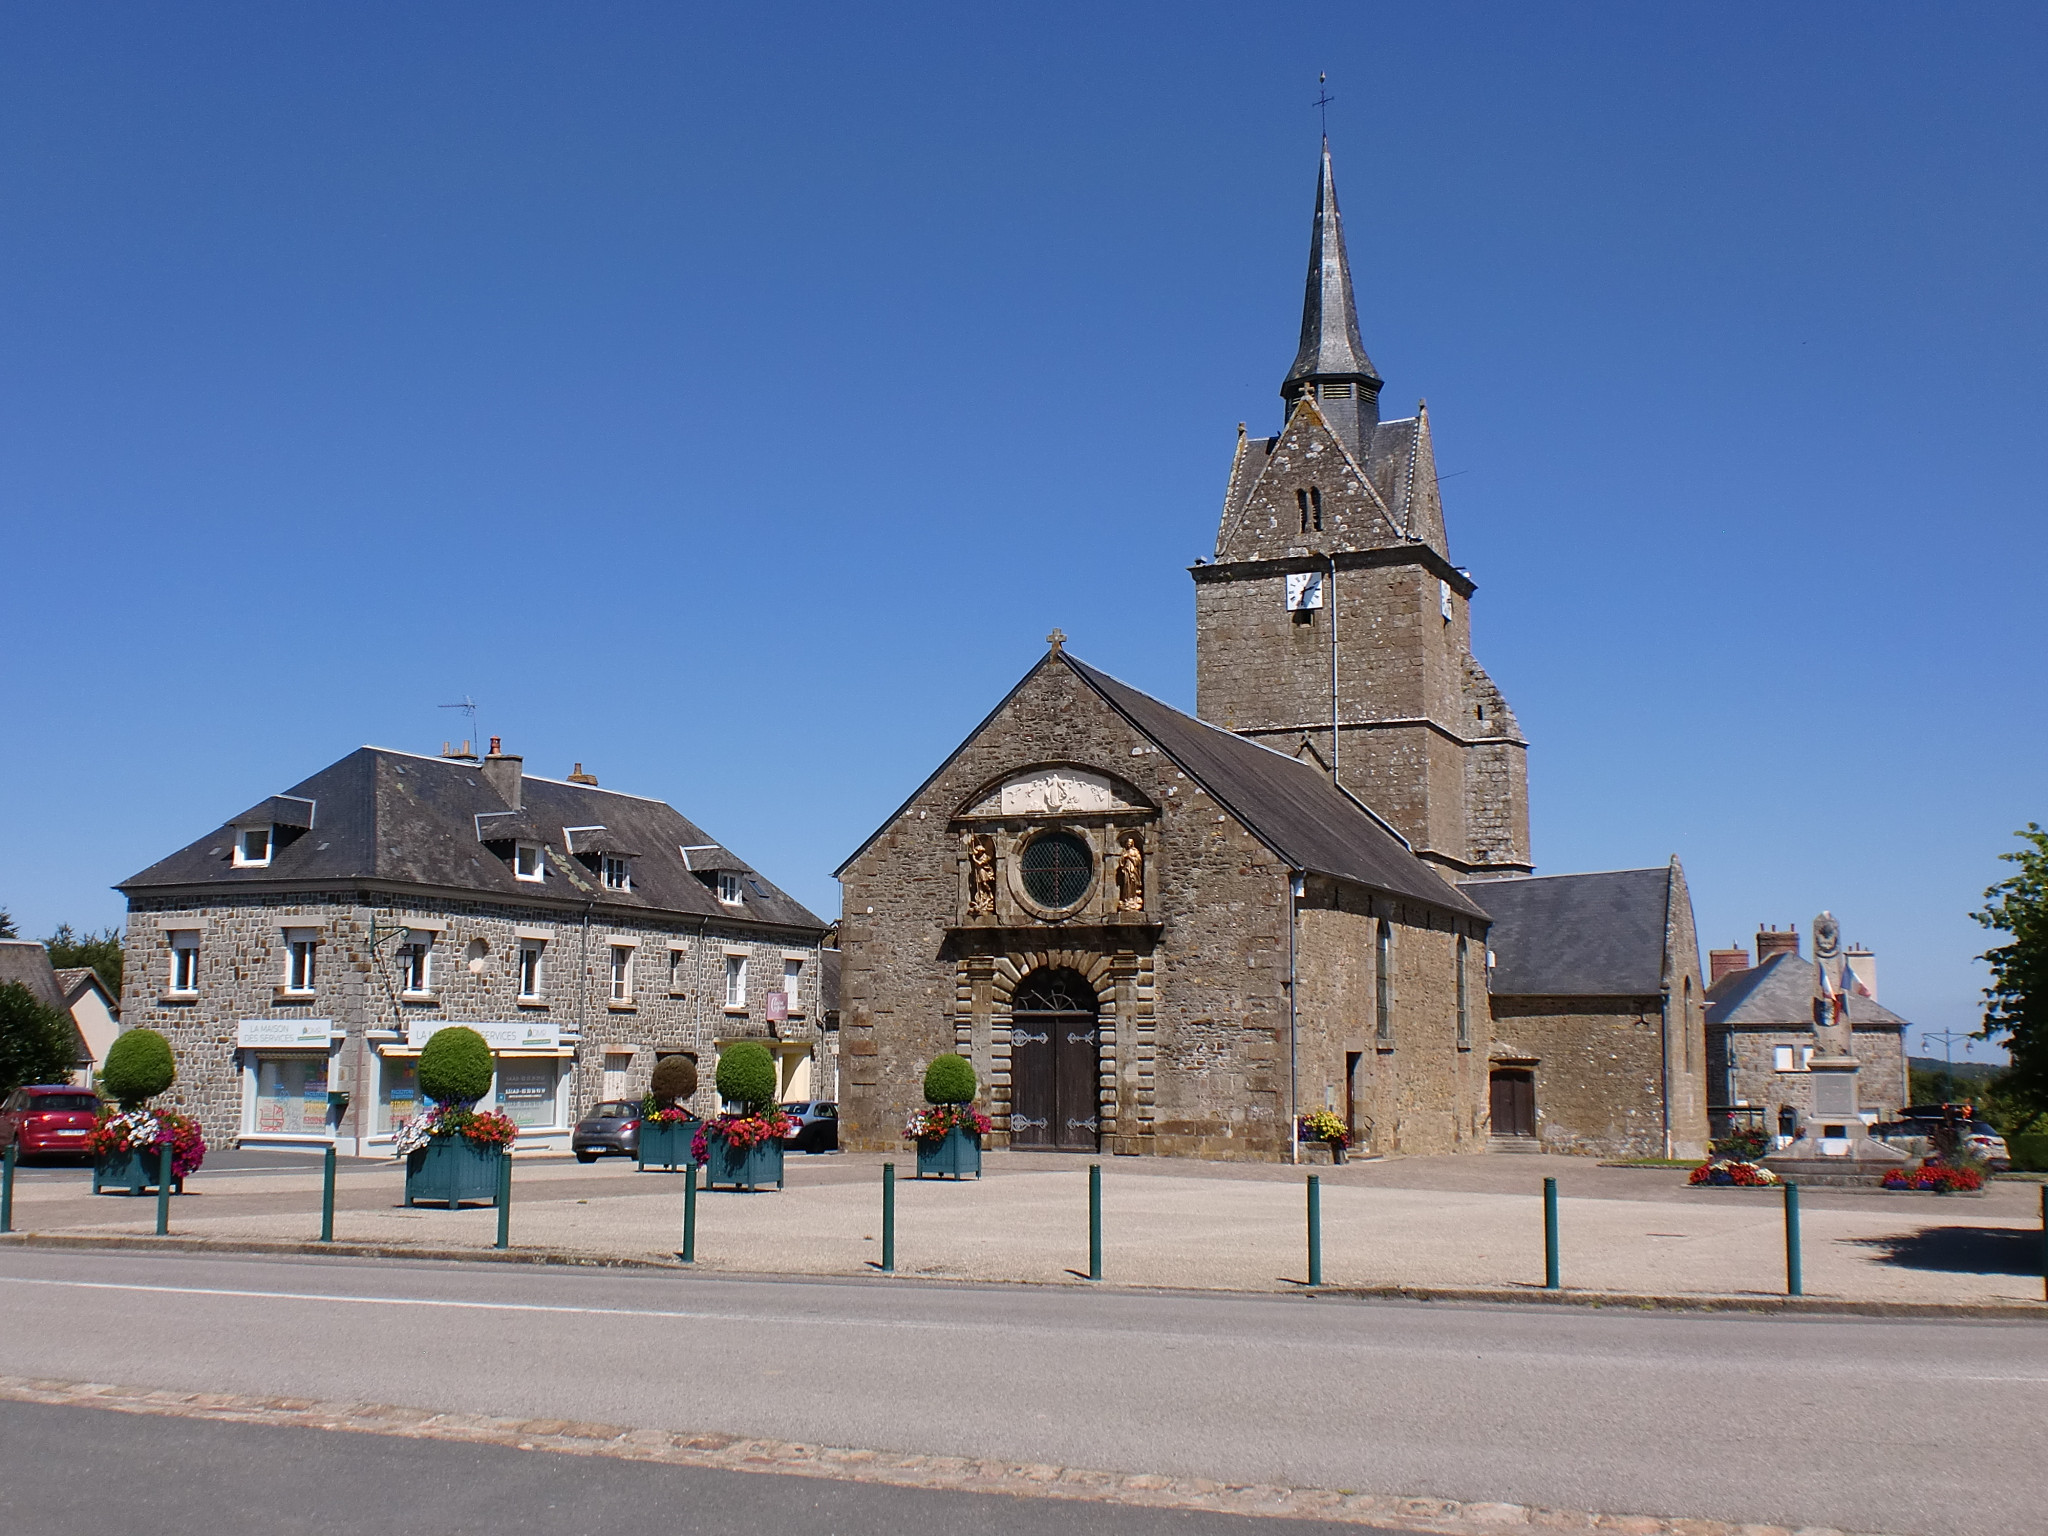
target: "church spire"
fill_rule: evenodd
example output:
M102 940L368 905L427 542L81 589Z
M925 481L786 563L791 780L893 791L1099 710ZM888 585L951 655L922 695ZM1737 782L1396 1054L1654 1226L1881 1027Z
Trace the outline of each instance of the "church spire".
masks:
M1362 448L1378 420L1377 396L1383 384L1366 352L1358 330L1353 286L1334 184L1331 156L1326 137L1322 147L1319 182L1307 275L1300 348L1280 390L1291 407L1306 391L1314 394L1334 429Z

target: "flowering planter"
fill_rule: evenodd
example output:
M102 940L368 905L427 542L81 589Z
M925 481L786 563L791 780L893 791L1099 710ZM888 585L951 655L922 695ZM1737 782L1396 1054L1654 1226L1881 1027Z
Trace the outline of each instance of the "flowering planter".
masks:
M160 1173L160 1153L155 1147L144 1151L125 1150L105 1155L97 1160L94 1168L92 1192L98 1194L108 1187L123 1187L133 1196L157 1187ZM182 1194L182 1179L174 1176L172 1183L173 1193Z
M496 1205L502 1172L510 1153L497 1147L478 1146L464 1135L438 1137L406 1154L405 1206L411 1207L420 1201L444 1202L451 1211L467 1200Z
M959 1179L970 1173L978 1179L981 1175L981 1137L965 1127L956 1127L940 1140L931 1142L921 1141L916 1142L916 1176L921 1179L928 1174Z
M705 1187L713 1189L724 1183L751 1191L763 1184L771 1183L780 1190L784 1182L784 1147L781 1139L773 1138L748 1146L738 1146L713 1132L707 1132L707 1146Z
M685 1121L657 1122L644 1119L639 1123L635 1155L639 1171L644 1171L651 1166L669 1171L692 1167L695 1162L691 1144L702 1122L694 1117Z

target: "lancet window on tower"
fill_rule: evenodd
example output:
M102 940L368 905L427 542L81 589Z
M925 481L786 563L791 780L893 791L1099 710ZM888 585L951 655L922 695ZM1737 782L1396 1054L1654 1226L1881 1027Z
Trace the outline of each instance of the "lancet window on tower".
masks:
M1322 501L1319 487L1297 488L1297 496L1301 519L1301 532L1306 533L1312 531L1323 531Z

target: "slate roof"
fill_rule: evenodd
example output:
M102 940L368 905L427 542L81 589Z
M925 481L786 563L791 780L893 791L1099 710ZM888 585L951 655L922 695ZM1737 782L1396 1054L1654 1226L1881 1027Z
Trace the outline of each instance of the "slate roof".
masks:
M69 1016L68 1002L54 972L47 947L35 940L0 940L0 984L20 982L40 1001Z
M366 745L285 792L314 802L311 831L280 830L268 868L235 868L228 823L118 885L131 898L198 887L272 892L363 884L430 889L538 906L559 905L687 916L822 931L824 922L741 860L744 906L728 908L686 865L681 848L717 842L665 802L531 775L524 776L517 819L490 816L510 810L472 761L431 758ZM606 840L634 851L630 891L607 890L583 863L566 855L565 827L601 827ZM479 840L479 815L486 838L515 823L537 834L548 850L545 885L517 881L507 857ZM578 833L577 849L591 845Z
M1495 921L1487 942L1496 959L1489 986L1495 995L1634 997L1655 996L1663 986L1667 925L1674 871L1669 867L1464 882L1461 888L1480 902Z
M1815 960L1795 953L1780 953L1749 969L1728 975L1706 992L1708 1027L1809 1028L1813 1022L1812 1006L1817 989ZM1848 1010L1851 1028L1907 1028L1909 1022L1870 998L1851 995Z
M94 967L55 968L53 975L67 1008L90 986L97 986L115 1013L119 1012L119 1000Z

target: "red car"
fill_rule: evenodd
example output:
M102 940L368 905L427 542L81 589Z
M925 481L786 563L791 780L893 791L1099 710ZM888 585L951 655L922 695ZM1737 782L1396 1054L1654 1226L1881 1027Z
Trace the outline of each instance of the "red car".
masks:
M92 1091L69 1086L43 1085L20 1087L0 1105L0 1148L13 1144L21 1157L56 1154L82 1157L87 1155L86 1139L95 1122L102 1101Z

